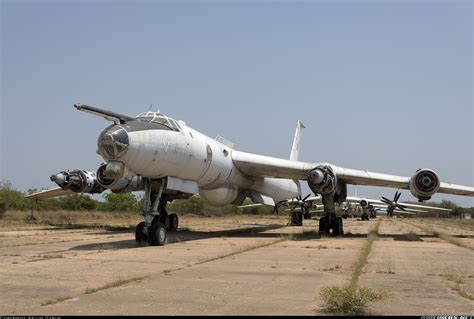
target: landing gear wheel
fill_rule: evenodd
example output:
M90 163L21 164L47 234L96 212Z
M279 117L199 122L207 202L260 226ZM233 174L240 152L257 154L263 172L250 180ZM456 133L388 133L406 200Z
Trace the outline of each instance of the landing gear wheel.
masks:
M164 224L160 222L154 222L156 223L152 223L151 227L149 229L149 240L151 245L154 246L162 246L166 244L167 240L167 232L166 228Z
M137 243L140 244L140 245L145 243L148 242L148 237L143 231L145 224L145 222L140 222L136 227L135 234L135 238Z
M159 218L159 222L163 223L167 231L171 230L171 225L170 216L167 214L161 214Z
M342 236L343 234L343 222L341 217L337 217L335 220L334 224L333 233L334 236Z
M302 212L298 211L294 211L290 213L290 221L288 224L288 226L302 226L303 215Z
M173 213L169 215L170 225L170 230L172 231L176 231L178 227L179 221L178 216L174 213Z
M297 211L295 215L296 217L296 226L302 226L303 224L303 212L301 211Z
M321 233L326 232L328 225L327 226L327 221L326 217L321 217L319 221L319 232Z

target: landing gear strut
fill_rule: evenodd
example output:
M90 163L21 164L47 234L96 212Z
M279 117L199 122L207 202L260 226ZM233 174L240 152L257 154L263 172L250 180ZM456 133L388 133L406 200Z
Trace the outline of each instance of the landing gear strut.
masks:
M166 186L166 179L158 180L152 180L147 177L144 181L145 190L144 203L144 209L142 213L145 221L138 224L136 228L135 237L137 243L142 244L147 242L153 246L162 246L166 244L167 240L167 231L175 231L178 227L178 218L176 214L168 215L166 208L167 200L163 196L163 192Z
M329 235L332 228L332 236L342 236L344 232L343 231L343 221L341 217L336 217L334 201L334 197L333 193L328 195L324 195L322 198L323 203L325 212L325 216L320 218L319 223L319 232Z

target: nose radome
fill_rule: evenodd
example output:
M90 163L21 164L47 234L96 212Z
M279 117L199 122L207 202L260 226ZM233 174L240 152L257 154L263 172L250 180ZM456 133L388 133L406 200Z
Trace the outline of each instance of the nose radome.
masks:
M126 152L129 144L129 139L127 131L122 126L118 125L112 125L107 128L99 135L98 142L98 148L99 154L107 160L117 159Z

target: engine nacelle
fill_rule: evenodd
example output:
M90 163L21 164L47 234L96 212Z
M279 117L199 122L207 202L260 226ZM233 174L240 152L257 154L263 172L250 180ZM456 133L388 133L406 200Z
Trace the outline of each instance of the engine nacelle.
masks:
M111 175L114 176L121 176L117 178L110 177L110 173L108 169L110 170L110 165L107 163L102 163L97 170L97 178L98 182L103 188L112 190L115 193L122 193L134 191L139 191L144 188L141 175L140 177L132 173L124 166L121 168L122 172L118 175Z
M62 171L50 177L51 181L55 182L56 184L64 190L70 190L77 193L101 193L105 189L99 184L98 180L94 171L79 170L75 170L71 171L65 170L67 171Z
M337 184L337 178L331 167L327 165L319 165L310 171L307 178L308 185L312 191L316 194L326 195L328 194L335 193Z
M202 199L212 205L217 206L224 206L232 203L238 198L239 194L237 187L227 186L226 187L216 188L217 189L204 190L200 189L199 194Z
M418 169L415 173L411 178L409 182L409 187L411 194L420 200L420 201L429 200L433 194L434 194L439 190L440 186L440 180L436 172L430 169Z
M347 185L344 183L338 182L337 177L330 165L319 165L309 172L307 179L308 185L314 194L320 194L323 196L333 194L334 196L334 202L342 203L346 200L347 196Z

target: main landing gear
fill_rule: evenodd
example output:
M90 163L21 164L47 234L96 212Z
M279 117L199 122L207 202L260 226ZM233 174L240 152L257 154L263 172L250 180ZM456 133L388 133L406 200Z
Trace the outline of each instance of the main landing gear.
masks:
M330 194L322 197L325 212L325 216L321 217L319 221L319 233L322 234L330 235L331 231L333 236L341 236L344 234L343 227L343 222L342 217L336 217L334 201L334 194Z
M163 192L166 186L166 180L158 180L144 179L145 188L144 207L142 214L144 217L145 221L138 224L136 228L135 235L136 242L140 244L148 243L153 246L162 246L166 244L167 240L167 232L177 230L179 222L178 216L174 213L170 214L167 213L166 208L167 200L163 198Z
M290 212L290 220L287 226L302 226L303 224L303 219L311 219L311 214L306 206L303 205L300 210L294 210Z

